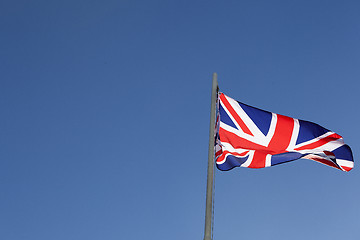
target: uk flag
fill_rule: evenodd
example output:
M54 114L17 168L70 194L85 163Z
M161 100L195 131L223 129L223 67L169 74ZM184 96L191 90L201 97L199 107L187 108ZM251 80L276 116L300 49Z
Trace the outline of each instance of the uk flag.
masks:
M216 135L215 150L216 164L218 169L226 171L235 167L262 168L284 163L299 159L310 159L335 168L345 171L350 171L354 165L352 153L350 147L344 143L343 138L339 135L314 123L302 120L296 119L262 110L236 101L222 93L219 93L218 100L217 128Z

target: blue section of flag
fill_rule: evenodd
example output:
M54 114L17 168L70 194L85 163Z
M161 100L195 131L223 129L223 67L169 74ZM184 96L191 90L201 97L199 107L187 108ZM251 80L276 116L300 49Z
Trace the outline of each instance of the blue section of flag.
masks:
M299 159L305 155L297 152L286 152L288 153L277 154L272 156L271 159L271 165L275 165L284 163L295 160Z
M236 129L238 129L231 119L221 105L219 106L219 110L221 121L222 122Z
M349 146L348 145L344 145L340 147L332 151L332 152L338 160L339 159L343 159L347 160L349 159L353 159L352 151L351 150Z
M312 122L301 120L299 120L300 127L298 137L296 143L297 144L298 144L311 140L324 134L330 131L321 126Z
M216 165L219 170L226 171L233 169L233 168L241 166L248 158L248 156L244 157L236 157L232 155L228 155L226 158L226 161L222 164L216 164Z
M257 126L264 135L267 135L270 127L272 116L272 115L270 112L266 111L247 105L240 102L238 102L241 107L251 119Z

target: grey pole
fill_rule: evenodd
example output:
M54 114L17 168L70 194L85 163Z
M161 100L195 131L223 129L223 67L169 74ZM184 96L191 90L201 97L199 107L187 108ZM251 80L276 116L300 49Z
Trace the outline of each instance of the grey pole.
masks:
M211 240L212 236L212 219L213 197L213 187L214 165L214 136L216 112L216 105L218 88L217 75L216 73L213 73L212 84L211 106L210 119L209 141L208 158L207 182L206 199L205 225L204 240Z

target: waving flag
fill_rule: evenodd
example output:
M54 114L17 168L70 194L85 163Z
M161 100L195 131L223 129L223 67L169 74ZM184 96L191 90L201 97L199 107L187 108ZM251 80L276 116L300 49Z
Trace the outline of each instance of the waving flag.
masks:
M217 129L215 148L216 164L219 170L229 170L235 167L261 168L275 165L303 158L313 160L344 171L350 171L354 165L352 154L350 147L344 143L343 138L339 135L314 123L292 118L255 108L239 102L229 97L222 93L219 93L218 104Z

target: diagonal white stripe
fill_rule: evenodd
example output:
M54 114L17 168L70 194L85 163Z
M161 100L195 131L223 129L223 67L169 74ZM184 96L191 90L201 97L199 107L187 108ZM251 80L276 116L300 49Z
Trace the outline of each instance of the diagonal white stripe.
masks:
M332 141L325 144L316 148L305 150L301 150L295 152L304 153L314 153L326 151L330 151L330 152L344 145L344 143L343 139L339 139Z
M271 159L272 155L268 154L266 156L265 167L267 167L271 166Z
M247 140L263 146L268 146L275 132L277 121L277 114L272 113L272 117L269 129L267 136L264 135L255 124L249 117L236 101L226 96L225 96L235 111L237 111L238 115L244 122L249 129L254 135L254 137L244 132L239 125L236 120L235 120L221 100L220 99L220 103L223 108L231 119L238 129L233 128L225 123L220 121L220 127L224 129L237 135L238 136Z
M293 119L294 121L294 126L291 138L289 145L286 150L289 151L295 150L294 149L296 144L296 141L298 137L300 127L299 120L297 119Z
M311 144L321 139L326 138L326 137L331 135L335 133L330 131L318 137L302 143L295 145L294 149L295 148L299 148L306 145ZM340 140L339 138L338 140Z
M341 166L343 166L353 168L354 166L354 162L346 160L340 159L336 159L336 162Z
M248 167L251 163L253 159L254 155L254 152L256 151L251 150L248 155L248 159L239 167Z
M231 98L224 95L232 107L239 116L244 122L254 136L258 138L262 138L262 140L265 136L251 119L241 107L237 101Z

